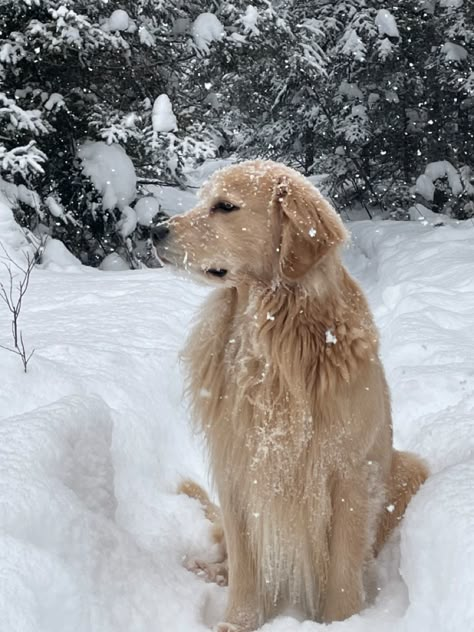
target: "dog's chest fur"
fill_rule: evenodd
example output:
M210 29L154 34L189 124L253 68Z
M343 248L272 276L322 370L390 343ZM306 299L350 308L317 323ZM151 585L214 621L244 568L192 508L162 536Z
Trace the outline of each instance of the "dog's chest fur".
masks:
M357 362L357 352L348 358L343 322L305 322L304 308L294 303L249 295L241 305L234 291L216 292L207 305L187 347L194 412L206 436L222 506L243 517L245 530L255 559L262 593L275 602L299 603L306 612L315 614L318 609L318 581L324 581L328 556L327 541L330 518L329 474L338 464L337 423L349 423L341 432L341 440L350 442L350 419L327 419L325 399L335 400L330 390L337 387L328 375L344 386L351 361ZM331 341L339 335L339 348ZM360 346L355 335L352 344ZM309 352L312 362L305 360Z

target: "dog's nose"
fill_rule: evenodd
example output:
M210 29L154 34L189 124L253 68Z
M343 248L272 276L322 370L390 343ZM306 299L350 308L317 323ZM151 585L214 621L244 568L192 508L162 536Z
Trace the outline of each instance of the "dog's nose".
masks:
M153 240L156 242L162 241L169 234L170 230L166 221L162 223L157 225L152 228L151 233Z

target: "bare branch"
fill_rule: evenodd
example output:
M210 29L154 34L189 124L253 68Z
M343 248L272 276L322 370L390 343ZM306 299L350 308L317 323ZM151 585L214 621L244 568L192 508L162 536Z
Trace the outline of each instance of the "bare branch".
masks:
M30 281L30 276L35 264L39 249L39 247L33 256L25 253L26 267L24 268L17 263L9 254L4 245L0 243L0 249L5 253L0 258L7 260L2 262L6 269L8 274L8 289L4 284L0 282L0 301L3 301L11 314L11 333L13 341L13 348L1 344L0 347L19 356L21 359L25 373L27 372L28 364L34 352L34 349L28 354L25 347L22 330L19 327L19 319L23 303L23 299L28 289ZM15 284L15 279L19 274L14 275L12 269L17 268L23 275L19 282Z

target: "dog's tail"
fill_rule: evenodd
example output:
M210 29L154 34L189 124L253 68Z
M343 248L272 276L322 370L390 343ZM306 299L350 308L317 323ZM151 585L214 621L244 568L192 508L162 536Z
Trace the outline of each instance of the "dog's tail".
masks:
M187 495L189 497L198 500L203 508L205 517L212 523L212 537L215 543L225 548L225 540L221 513L219 507L211 501L206 491L198 484L194 480L187 479L182 481L178 488L178 493Z
M393 529L399 524L412 497L426 480L429 474L428 467L422 459L413 453L394 451L393 455L389 480L387 486L387 494L382 516L378 528L375 549L377 555Z

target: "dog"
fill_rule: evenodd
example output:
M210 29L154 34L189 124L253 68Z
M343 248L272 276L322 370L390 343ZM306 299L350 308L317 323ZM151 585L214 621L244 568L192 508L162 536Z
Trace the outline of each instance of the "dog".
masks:
M270 161L256 160L233 165L215 173L201 189L198 206L154 228L154 245L163 262L185 270L215 286L187 342L183 356L189 373L188 388L193 415L206 440L222 513L229 568L229 594L225 620L217 626L218 632L250 632L289 607L320 623L342 620L360 611L371 596L373 560L395 525L399 522L410 499L429 474L424 462L415 455L393 450L389 391L378 351L378 333L363 292L341 262L340 249L349 236L338 214L308 179L287 166Z
M194 481L189 479L184 479L179 485L177 489L177 494L183 494L199 502L203 510L205 518L211 523L211 538L217 549L217 555L215 560L211 562L198 559L186 559L185 565L187 569L203 577L209 582L213 582L221 586L228 585L228 559L226 547L221 513L218 507L212 502L204 489Z

